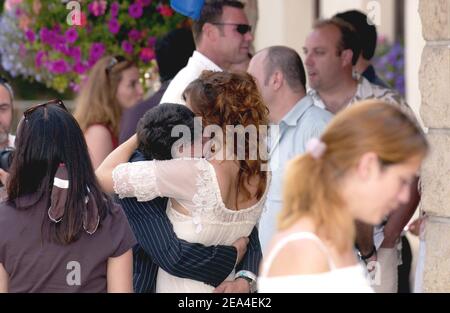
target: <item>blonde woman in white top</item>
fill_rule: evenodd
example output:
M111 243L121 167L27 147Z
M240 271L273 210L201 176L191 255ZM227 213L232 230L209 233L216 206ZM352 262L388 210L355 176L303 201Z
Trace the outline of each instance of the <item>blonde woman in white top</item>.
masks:
M258 284L260 292L371 292L370 281L365 278L362 266L358 262L354 250L354 220L360 220L366 223L377 224L387 215L409 199L410 186L428 150L428 144L420 127L397 108L382 102L373 100L360 103L341 112L334 118L320 139L312 140L308 145L308 153L291 161L286 170L284 185L284 206L279 218L279 232L274 238L268 253L265 257Z

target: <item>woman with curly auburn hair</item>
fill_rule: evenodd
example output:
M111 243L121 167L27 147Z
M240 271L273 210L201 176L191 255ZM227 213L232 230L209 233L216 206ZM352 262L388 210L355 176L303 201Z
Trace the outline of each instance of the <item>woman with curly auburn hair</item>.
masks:
M139 80L139 71L135 62L128 60L121 56L106 56L99 60L90 71L88 78L81 90L75 102L75 110L74 115L84 134L88 146L89 154L95 170L98 166L109 153L118 146L118 141L119 127L122 111L133 106L142 99L143 94L143 90Z
M236 73L204 71L200 78L192 82L186 89L184 93L186 103L197 116L201 117L203 126L218 126L222 130L215 134L206 146L211 151L202 150L218 160L231 160L239 163L239 168L237 180L239 189L249 198L251 194L247 189L245 181L257 175L260 179L258 185L257 198L263 194L266 186L267 171L260 171L267 164L267 155L262 155L255 157L255 153L263 153L267 151L265 141L265 128L268 124L268 110L255 86L252 76L246 73ZM216 145L226 147L222 149L217 149ZM250 132L246 136L245 131Z
M369 281L364 276L364 269L357 261L354 245L355 239L354 220L374 225L378 224L384 217L409 200L411 185L429 148L424 133L418 125L396 107L377 100L369 100L354 105L335 116L322 135L320 139L314 138L308 143L307 153L289 162L284 178L283 209L278 219L279 232L274 238L263 264L259 284L260 292L371 292ZM380 283L375 274L370 283L375 284Z
M96 173L104 189L110 192L114 190L121 197L135 197L140 201L147 201L159 196L166 196L170 199L167 211L175 232L180 239L209 246L214 245L230 245L241 238L248 237L260 218L266 197L270 178L265 168L267 150L264 135L268 120L268 113L252 77L247 73L211 72L205 71L200 77L189 85L185 92L188 104L196 115L202 118L204 128L203 139L208 141L207 148L203 149L205 157L191 157L177 158L167 161L148 161L133 163L125 163L137 145L136 135L112 152L100 166ZM215 288L202 282L171 275L160 268L157 277L156 292L213 292ZM246 250L245 246L237 257L236 264L239 264ZM235 279L234 270L225 280L225 284Z

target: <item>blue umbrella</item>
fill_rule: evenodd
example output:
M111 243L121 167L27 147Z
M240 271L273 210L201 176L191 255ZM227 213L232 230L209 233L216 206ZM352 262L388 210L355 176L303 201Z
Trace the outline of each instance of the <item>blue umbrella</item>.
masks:
M170 3L171 7L177 12L183 15L191 18L197 21L200 17L201 11L203 7L205 0L171 0Z

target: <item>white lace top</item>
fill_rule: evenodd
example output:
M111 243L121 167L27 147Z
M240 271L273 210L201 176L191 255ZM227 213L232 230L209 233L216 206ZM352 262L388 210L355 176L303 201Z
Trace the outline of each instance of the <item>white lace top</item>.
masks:
M262 293L341 293L345 292L358 293L372 293L373 289L370 287L368 279L366 279L363 267L359 264L352 266L341 268L336 267L326 247L320 239L314 234L310 232L296 232L285 237L276 244L270 252L263 264L261 275L258 279L258 290ZM295 240L311 240L317 243L320 249L327 255L330 271L322 273L316 274L290 275L282 276L267 277L270 268L278 252L289 242Z
M115 168L113 172L114 190L121 197L137 197L137 201L148 201L160 196L170 198L167 209L167 214L178 237L187 241L207 245L230 245L239 238L249 236L261 215L270 181L267 182L263 197L254 205L245 209L231 210L226 207L222 199L214 168L206 159L198 159L187 158L165 161L147 161L122 164ZM160 268L157 277L156 292L169 292L173 293L190 292L212 292L214 288L201 282L182 278L171 275ZM189 215L180 213L173 208L173 199L186 210ZM228 280L234 280L234 271L229 274Z
M168 208L168 214L171 219L190 219L195 226L195 233L200 233L206 224L247 224L251 225L250 231L260 218L265 200L269 182L267 182L264 196L254 205L248 208L239 210L227 209L221 197L220 190L214 168L206 159L184 158L165 161L146 161L121 164L114 169L113 173L114 189L120 198L129 197L136 197L138 201L148 201L158 197L168 197L174 199L189 212L190 217ZM220 244L231 244L235 239L226 239L227 243Z

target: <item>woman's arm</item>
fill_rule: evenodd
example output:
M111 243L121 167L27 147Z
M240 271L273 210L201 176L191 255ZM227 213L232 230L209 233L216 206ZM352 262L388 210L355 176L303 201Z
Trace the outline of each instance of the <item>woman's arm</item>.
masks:
M88 147L89 153L94 170L95 170L108 155L113 149L112 139L109 130L105 126L101 125L93 125L88 127L84 134L86 142Z
M116 257L112 257L108 259L107 268L107 289L108 293L133 293L133 261L132 250L130 249L120 256Z
M104 191L109 193L114 192L113 187L113 182L112 173L115 167L122 163L126 163L129 159L132 154L137 147L137 138L136 134L129 139L109 154L97 169L95 173L100 184Z
M0 265L0 293L7 293L8 291L8 282L9 278L7 273L2 264L1 262Z

